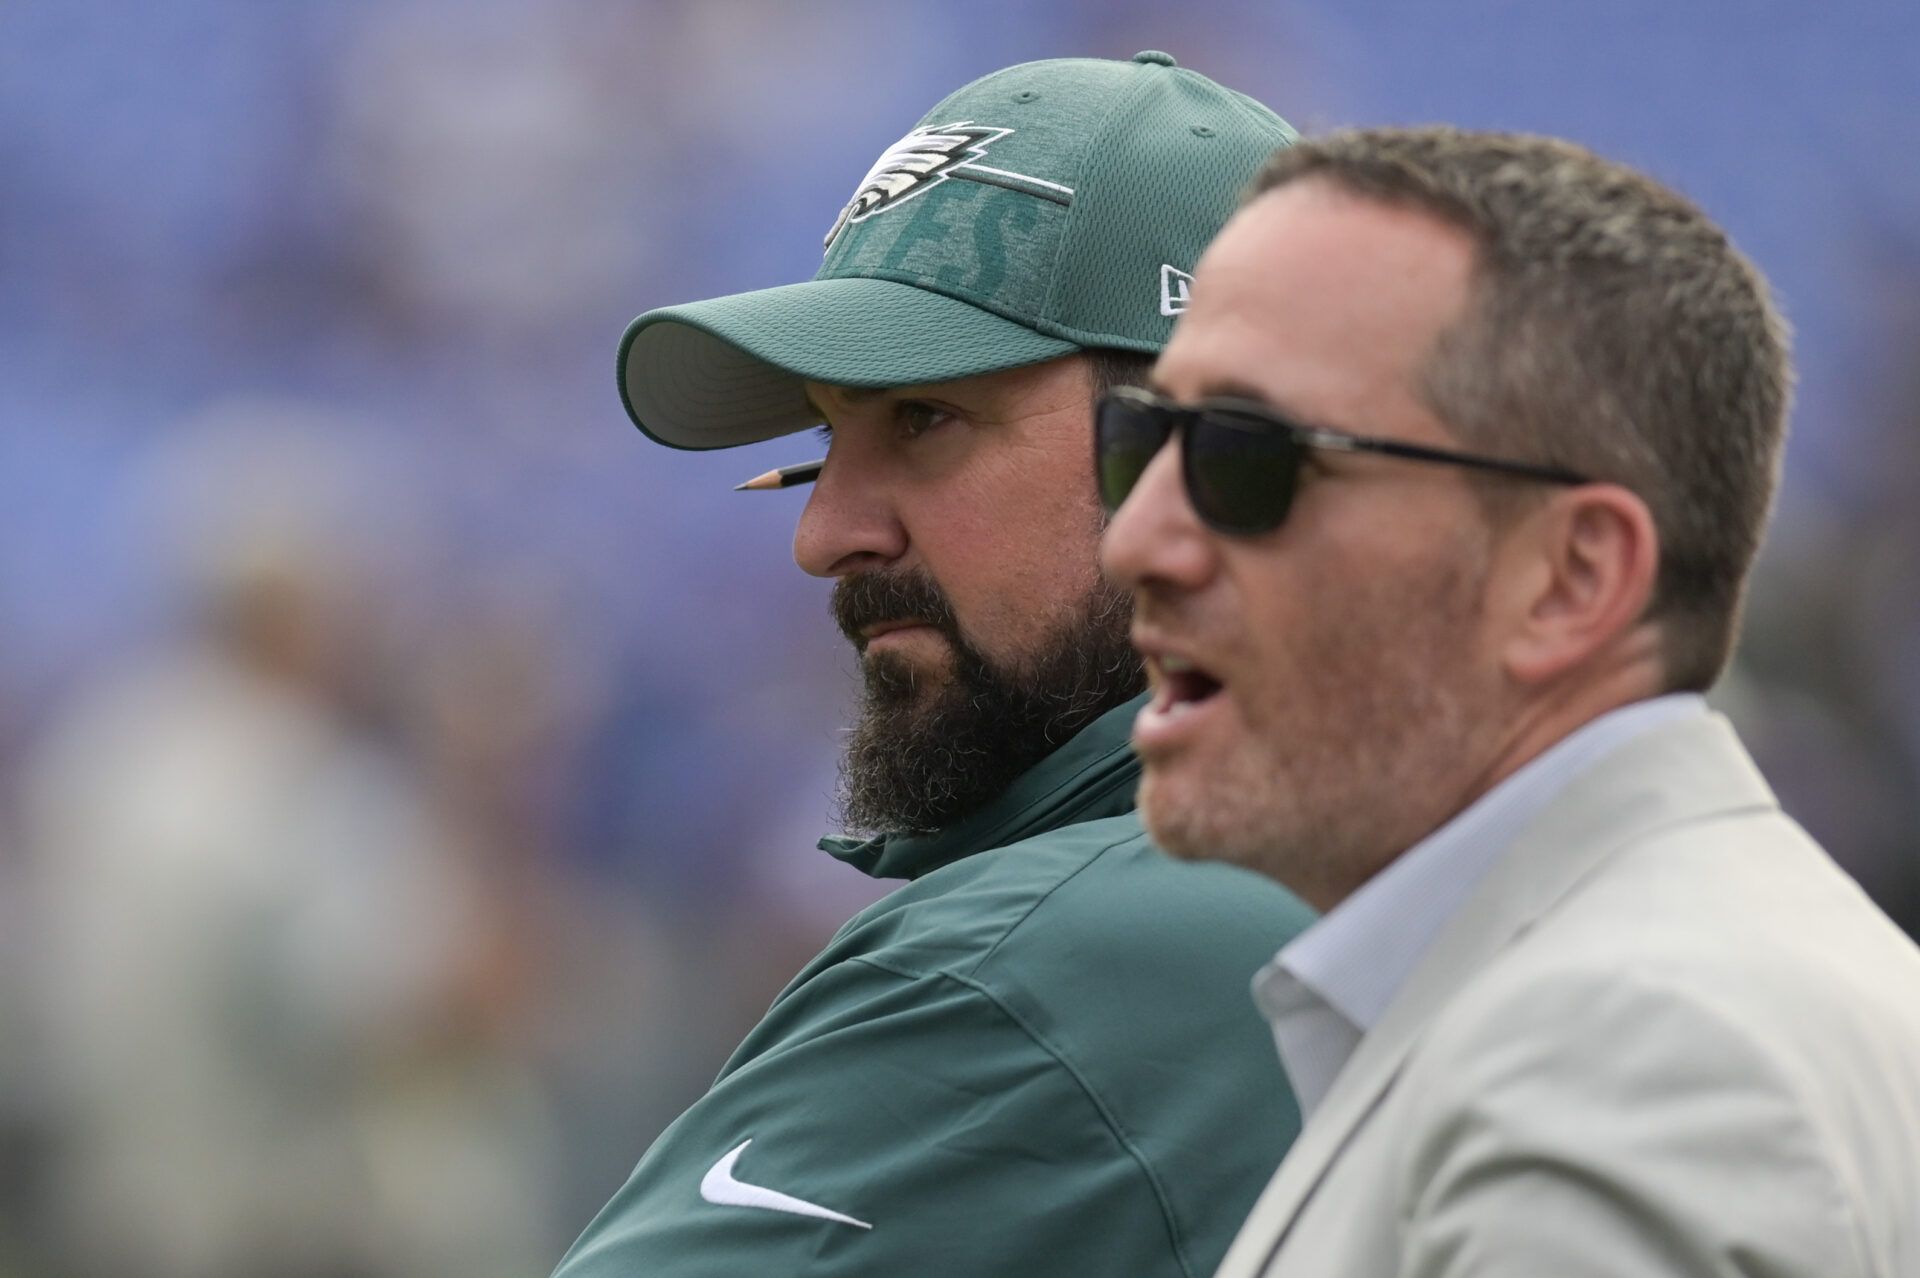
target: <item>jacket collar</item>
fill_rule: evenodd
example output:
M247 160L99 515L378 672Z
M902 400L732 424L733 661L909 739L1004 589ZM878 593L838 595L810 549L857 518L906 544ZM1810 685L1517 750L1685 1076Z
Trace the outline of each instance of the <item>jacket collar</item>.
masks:
M1144 694L1102 715L1012 783L1002 795L980 811L948 828L930 833L888 833L867 840L831 835L821 839L819 847L877 879L913 879L973 854L1070 825L1125 813L1133 809L1140 766L1128 743L1132 722L1149 695Z
M1517 840L1445 927L1373 1029L1369 1030L1262 1195L1218 1272L1218 1278L1241 1278L1262 1272L1338 1156L1389 1090L1431 1021L1460 989L1616 853L1666 828L1705 817L1776 808L1776 800L1723 716L1712 714L1680 719L1636 737L1574 780Z

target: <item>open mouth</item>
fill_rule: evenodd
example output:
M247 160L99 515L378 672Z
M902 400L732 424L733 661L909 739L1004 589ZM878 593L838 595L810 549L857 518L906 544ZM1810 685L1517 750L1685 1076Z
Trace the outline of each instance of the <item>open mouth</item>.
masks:
M1159 676L1153 708L1163 714L1171 716L1192 709L1212 698L1223 686L1220 680L1185 658L1163 656L1155 662Z

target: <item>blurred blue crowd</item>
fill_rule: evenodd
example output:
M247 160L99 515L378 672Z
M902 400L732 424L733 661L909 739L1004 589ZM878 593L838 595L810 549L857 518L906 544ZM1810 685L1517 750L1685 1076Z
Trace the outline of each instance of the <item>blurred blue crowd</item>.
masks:
M0 1277L541 1274L804 958L877 887L811 849L828 822L850 663L787 543L803 494L732 494L734 481L811 455L805 436L720 454L665 453L627 425L613 388L614 342L639 309L809 277L826 227L874 156L952 87L1018 60L1156 48L1270 104L1302 128L1431 120L1563 134L1652 171L1701 201L1774 280L1796 329L1801 381L1786 486L1736 671L1721 692L1788 804L1909 930L1920 929L1920 328L1920 9L1897 0L1413 4L1412 0L884 3L879 0L275 0L26 0L0 10Z

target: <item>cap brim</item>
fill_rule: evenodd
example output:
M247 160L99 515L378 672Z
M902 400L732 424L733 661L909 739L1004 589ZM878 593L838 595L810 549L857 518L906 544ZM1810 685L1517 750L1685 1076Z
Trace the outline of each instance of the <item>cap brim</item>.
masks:
M887 280L843 278L807 282L646 312L630 324L619 349L618 374L623 403L639 428L656 441L685 450L722 448L768 439L819 424L802 391L806 381L861 388L895 387L945 381L1019 367L1074 353L1079 345L1040 333L975 306L919 287Z

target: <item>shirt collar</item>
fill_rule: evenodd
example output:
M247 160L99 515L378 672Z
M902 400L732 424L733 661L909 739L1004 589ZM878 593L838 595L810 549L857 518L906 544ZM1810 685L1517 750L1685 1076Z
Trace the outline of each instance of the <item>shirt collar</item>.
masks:
M1631 738L1676 718L1708 712L1703 698L1695 694L1670 694L1622 707L1590 721L1523 766L1443 826L1402 854L1292 941L1254 978L1254 999L1273 1026L1283 1059L1292 1072L1292 1057L1324 1059L1335 1032L1347 1044L1333 1073L1361 1036L1377 1022L1443 927L1524 829L1572 779ZM1326 1068L1311 1071L1331 1082Z
M820 841L820 848L876 878L915 878L970 855L1068 825L1121 814L1133 810L1140 765L1129 744L1132 722L1151 694L1144 694L1105 713L1013 782L1001 796L975 814L940 831L928 833L889 833L866 839L829 835Z

